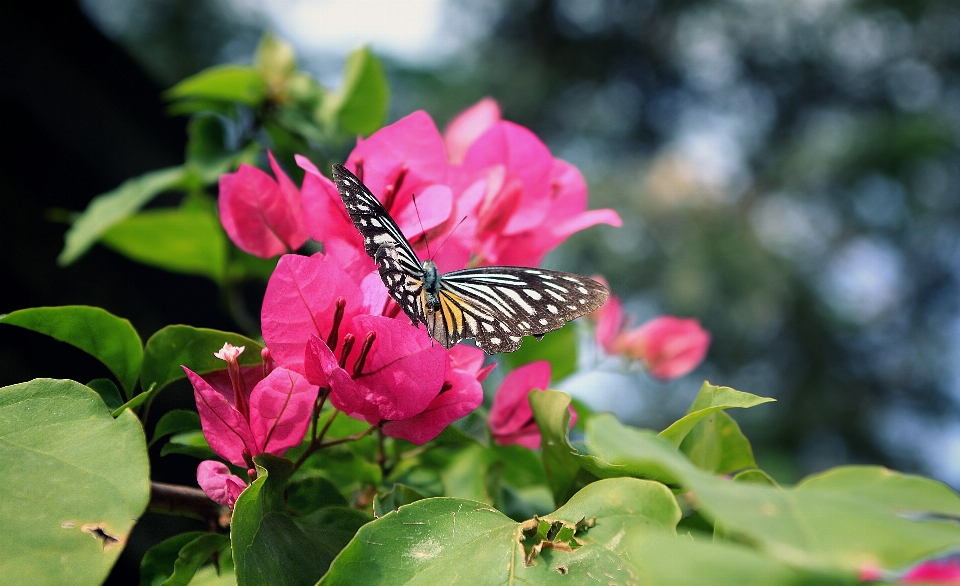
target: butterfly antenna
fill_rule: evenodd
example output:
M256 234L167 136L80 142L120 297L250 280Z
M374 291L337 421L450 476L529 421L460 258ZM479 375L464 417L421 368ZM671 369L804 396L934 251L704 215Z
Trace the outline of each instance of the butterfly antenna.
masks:
M444 240L443 240L438 248L438 252L440 251L439 250L453 234L456 230L467 218L467 216L464 216L451 231Z
M423 235L427 251L427 258L429 259L433 258L429 248L429 241L420 216L419 211L416 200L416 195L412 193L412 199L415 210L418 220L420 224L421 232Z

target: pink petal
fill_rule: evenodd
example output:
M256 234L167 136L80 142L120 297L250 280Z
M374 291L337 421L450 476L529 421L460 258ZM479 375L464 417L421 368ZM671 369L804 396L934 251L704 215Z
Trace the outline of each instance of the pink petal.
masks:
M662 316L646 323L622 336L619 344L623 353L645 361L650 372L654 377L667 380L679 377L689 373L701 363L707 352L710 342L710 334L702 329L698 321L694 319L683 319L670 316Z
M486 377L496 366L495 362L490 364L485 367L483 365L486 359L486 355L481 349L471 346L459 344L448 350L447 354L450 368L464 372L474 377L477 381L482 382Z
M444 387L450 385L449 389L442 392L433 399L425 410L409 418L385 422L382 428L386 436L405 439L421 446L438 436L448 425L474 411L483 400L483 391L476 378L465 372L448 369Z
M262 307L261 320L262 334L277 364L303 374L304 354L307 342L313 334L326 341L333 329L337 298L344 298L345 306L341 325L363 310L363 296L357 284L337 265L318 255L310 257L287 255L281 258L268 283Z
M316 336L312 336L307 346L305 362L305 367L308 380L316 384L327 386L331 390L330 399L334 407L352 417L359 419L367 419L363 413L365 392L339 365L336 357L326 344ZM369 422L373 424L379 423L380 419L375 417Z
M441 136L430 116L426 112L416 111L392 124L382 128L356 146L348 158L346 166L356 174L358 165L363 168L358 177L378 197L382 196L385 188L395 182L401 169L406 172L401 192L416 193L428 185L446 182L448 167L446 152Z
M266 259L300 247L306 239L299 199L299 194L271 157L271 163L279 174L282 184L278 183L261 169L244 164L236 172L221 176L219 184L220 192L218 204L222 224L232 240L244 251Z
M597 312L597 321L595 335L598 342L608 353L615 354L618 352L617 345L617 340L625 324L625 318L619 298L615 295L611 295L606 302Z
M533 417L533 413L529 403L528 396L531 390L536 389L542 390L549 388L551 369L548 361L535 361L512 371L505 377L496 394L489 415L488 423L495 436L513 434L529 424Z
M447 156L451 163L458 164L462 162L469 147L491 126L501 120L501 112L498 104L494 99L486 97L460 113L450 121L444 133L444 141L447 151Z
M373 260L366 255L362 238L349 217L334 183L320 173L312 163L304 157L296 155L297 164L306 171L302 187L302 198L306 228L312 238L323 243L325 257L333 261L357 281L366 273L374 268Z
M960 562L953 560L945 560L941 561L931 561L925 562L911 569L903 578L903 583L915 583L960 584Z
M197 470L197 480L199 485L210 499L232 510L237 499L247 485L240 477L233 475L225 464L212 460L207 460L200 463Z
M288 449L299 444L306 433L318 394L318 387L309 383L303 376L284 368L276 368L253 389L250 395L250 427L259 448L257 453L269 453L281 456Z
M204 436L212 450L221 457L238 466L246 466L243 456L243 449L252 455L256 453L256 443L247 421L227 400L224 396L207 383L204 379L186 367L182 367L195 390L195 398Z
M358 339L345 370L350 373L354 369L359 348L368 332L376 332L376 337L359 376L354 375L354 379L365 391L361 411L369 422L374 417L384 420L404 419L421 413L439 393L443 385L446 359L446 349L431 340L423 330L397 320L380 316L361 315L353 319L351 330Z
M489 128L469 149L458 174L460 187L464 188L481 176L486 170L498 165L504 165L506 170L506 186L511 179L519 180L522 190L522 201L516 213L512 215L505 227L505 233L511 234L531 229L540 225L550 206L552 189L550 181L553 159L546 145L530 130L511 122L500 121Z

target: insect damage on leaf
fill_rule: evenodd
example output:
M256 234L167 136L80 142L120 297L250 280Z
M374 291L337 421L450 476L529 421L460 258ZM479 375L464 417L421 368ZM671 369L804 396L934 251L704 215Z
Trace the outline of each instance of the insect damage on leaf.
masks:
M102 542L102 546L105 551L120 544L120 540L106 532L103 526L98 524L85 524L81 526L81 531L90 534L95 538Z
M535 564L535 559L544 548L551 548L558 551L571 552L584 545L584 542L577 537L595 524L597 518L583 519L574 524L561 520L540 519L537 515L521 524L520 543L524 550L524 565L529 567ZM567 566L561 566L557 569L562 574L566 574Z

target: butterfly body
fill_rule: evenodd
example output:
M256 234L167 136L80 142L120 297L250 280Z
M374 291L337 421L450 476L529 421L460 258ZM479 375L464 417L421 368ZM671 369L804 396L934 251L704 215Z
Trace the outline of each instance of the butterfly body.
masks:
M568 273L535 268L503 266L470 268L442 274L432 259L421 262L400 229L376 198L357 177L341 165L333 165L333 177L351 219L364 238L365 250L375 260L380 275L391 296L415 325L425 324L431 337L447 348L466 338L475 338L478 346L488 353L510 352L518 349L524 336L530 335L538 338L562 327L566 322L596 310L606 301L609 293L603 285L591 279Z

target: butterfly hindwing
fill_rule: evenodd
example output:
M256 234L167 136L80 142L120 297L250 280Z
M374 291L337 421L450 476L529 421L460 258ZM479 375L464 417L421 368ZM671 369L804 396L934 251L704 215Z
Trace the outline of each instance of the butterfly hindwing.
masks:
M451 272L441 277L441 300L446 296L456 296L463 319L446 319L447 325L463 323L463 328L453 328L453 343L467 337L476 337L477 345L489 353L511 352L519 348L523 336L531 335L538 337L563 327L565 323L596 310L605 302L609 294L606 288L594 280L568 273L535 268L513 267L482 267ZM446 318L446 307L441 301L441 310Z
M428 272L393 219L377 199L358 178L341 165L333 165L333 176L344 204L355 226L362 234L366 251L376 262L380 276L389 293L415 325L424 322L431 337L448 349L465 338L475 338L478 346L489 354L514 351L520 346L523 336L531 335L538 338L562 327L567 322L596 310L606 301L609 293L603 285L591 279L563 272L521 267L484 267L459 270L438 276L435 265L430 262ZM431 294L435 301L432 308L426 307Z

